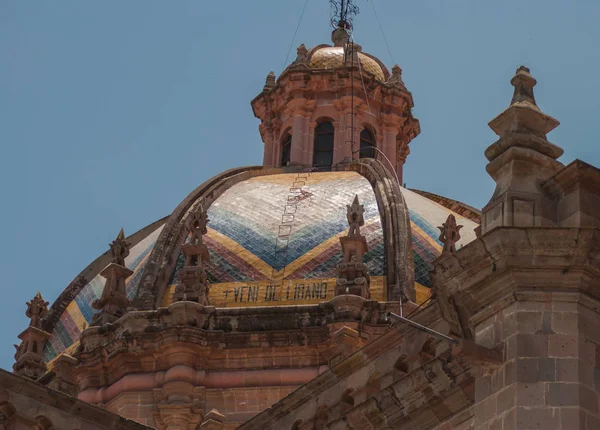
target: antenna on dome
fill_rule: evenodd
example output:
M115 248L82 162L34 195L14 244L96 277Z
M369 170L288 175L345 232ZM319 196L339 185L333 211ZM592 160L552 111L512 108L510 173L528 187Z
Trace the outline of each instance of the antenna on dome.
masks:
M341 28L349 32L351 31L353 18L359 13L359 8L354 4L352 0L329 0L331 8L331 23L334 29L337 28Z

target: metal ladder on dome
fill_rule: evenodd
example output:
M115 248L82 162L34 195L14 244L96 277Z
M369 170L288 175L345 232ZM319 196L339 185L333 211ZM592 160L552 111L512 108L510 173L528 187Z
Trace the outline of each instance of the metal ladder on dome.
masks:
M283 271L281 275L281 283L283 284L285 276L285 270L287 266L287 254L292 231L292 227L297 215L298 207L298 203L312 196L312 194L303 189L307 182L311 173L311 169L307 169L297 173L287 195L286 200L277 233L275 244L275 252L278 259L283 258L284 264ZM277 270L273 266L270 285L273 286L275 279Z

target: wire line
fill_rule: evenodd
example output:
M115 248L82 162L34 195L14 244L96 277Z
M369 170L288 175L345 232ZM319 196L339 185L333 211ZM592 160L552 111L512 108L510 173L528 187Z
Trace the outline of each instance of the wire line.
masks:
M392 61L392 63L396 64L390 48L382 26L376 11L373 0L369 0L372 6L373 12L377 22L384 41L386 47Z
M287 53L282 69L282 71L285 70L289 57L291 51L298 31L303 17L309 0L305 0L305 2L299 18L298 22Z

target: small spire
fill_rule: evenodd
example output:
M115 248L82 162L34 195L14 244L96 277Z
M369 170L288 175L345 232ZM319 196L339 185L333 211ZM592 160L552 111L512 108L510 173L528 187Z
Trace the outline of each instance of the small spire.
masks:
M537 82L531 74L529 69L521 65L510 82L514 87L514 91L511 103L506 109L489 123L490 128L500 137L504 137L515 133L530 134L545 140L547 134L559 125L559 122L554 118L542 112L537 105L534 97L533 88ZM562 150L557 147L550 151L549 155L556 159L562 154ZM491 161L490 155L495 158L498 154L488 154L489 148L486 152L486 156ZM534 149L540 151L539 145ZM542 152L546 152L542 147Z
M305 45L301 44L297 49L297 56L295 62L295 63L300 64L302 64L307 63L308 59L308 51Z
M405 88L404 81L403 83L402 76L402 70L397 64L392 67L392 74L388 80L388 84L400 87Z
M196 211L191 214L188 226L191 236L189 242L182 245L181 249L185 257L184 266L178 273L178 279L173 297L173 302L182 301L194 301L204 306L208 306L209 283L205 268L205 263L210 261L210 254L207 247L203 242L203 235L207 233L207 224L209 221L206 210L204 208L204 203L200 203Z
M514 87L514 93L511 101L511 105L523 102L529 103L537 107L533 91L533 88L537 83L536 79L530 74L530 69L524 66L520 66L517 70L514 77L512 78L510 82Z
M263 91L268 91L275 87L276 79L276 77L273 71L272 71L267 75Z
M42 330L42 319L48 314L48 302L45 301L39 291L32 300L27 303L26 315L30 320L29 327L18 336L22 341L20 345L15 345L16 352L14 357L16 362L13 366L14 373L20 375L36 380L46 372L47 368L42 356L44 344L51 334Z
M455 253L456 249L455 244L459 241L461 237L459 232L463 225L457 225L456 220L453 214L449 214L445 223L438 227L440 231L439 239L444 245L443 249L443 253Z
M49 303L44 300L40 292L38 292L32 300L26 303L28 307L25 315L31 320L29 326L36 328L41 329L41 322L42 318L46 315L48 311L47 307Z
M121 266L125 266L125 259L129 254L129 250L130 244L126 240L124 230L125 229L121 228L115 240L109 244L110 250L112 257L112 262Z
M347 205L347 217L350 227L348 235L349 237L360 236L360 227L364 225L364 206L359 203L358 195L355 195L352 205Z
M100 311L93 315L92 326L101 326L105 324L114 322L124 314L130 302L126 293L126 279L134 273L134 272L125 266L125 259L129 254L129 249L130 245L126 240L125 234L122 227L117 237L109 246L112 257L112 262L100 272L100 275L106 279L101 298L92 302L92 307Z

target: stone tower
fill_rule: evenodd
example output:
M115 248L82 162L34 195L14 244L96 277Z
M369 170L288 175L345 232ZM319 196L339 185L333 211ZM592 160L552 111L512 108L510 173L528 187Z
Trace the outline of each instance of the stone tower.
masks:
M303 45L298 46L296 60L276 79L272 71L267 77L263 91L251 102L254 113L261 121L259 128L265 146L263 165L268 166L300 165L327 168L342 162L364 158L378 158L388 169L396 171L400 184L402 180L402 167L410 151L408 146L412 139L420 133L419 121L412 116L413 99L402 80L400 67L396 65L392 68L392 73L375 57L363 52L360 45L354 43L345 28L339 27L332 34L333 46L319 45L309 50Z

